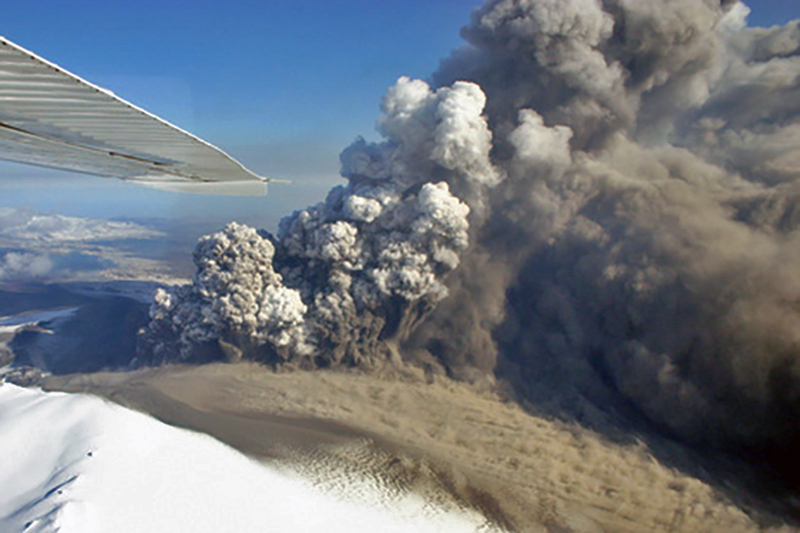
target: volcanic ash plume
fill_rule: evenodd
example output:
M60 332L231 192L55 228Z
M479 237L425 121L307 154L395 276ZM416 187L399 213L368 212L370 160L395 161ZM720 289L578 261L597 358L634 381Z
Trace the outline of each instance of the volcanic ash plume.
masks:
M342 154L343 172L349 183L331 190L326 201L282 219L277 237L232 223L222 232L202 238L193 256L198 269L192 285L158 293L152 311L153 322L143 336L145 348L161 360L215 357L221 348L231 358L245 357L270 362L292 361L302 366L341 364L379 364L391 356L391 341L412 321L448 295L444 277L459 265L460 256L468 246L469 206L451 192L451 185L479 207L487 189L499 181L501 174L490 162L491 135L482 114L486 98L475 84L460 82L433 92L426 83L402 78L386 95L380 129L388 141L375 145L359 140Z
M305 365L374 364L399 356L428 363L466 379L500 375L530 397L580 410L621 397L659 425L690 440L770 446L797 439L800 419L800 37L800 23L766 29L746 27L747 6L729 0L499 0L478 9L462 33L469 43L444 61L432 85L402 78L387 93L378 127L386 142L371 145L359 140L341 154L347 185L333 189L324 203L284 218L277 237L235 225L200 242L195 256L199 271L192 285L158 295L143 349L166 359L199 357L208 350L269 361L295 361Z

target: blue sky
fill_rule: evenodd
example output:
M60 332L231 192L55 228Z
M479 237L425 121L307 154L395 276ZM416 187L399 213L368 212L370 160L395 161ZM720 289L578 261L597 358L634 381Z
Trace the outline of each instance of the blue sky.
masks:
M16 43L218 145L259 174L295 179L293 186L273 185L269 197L238 199L159 192L116 181L89 178L13 164L0 164L0 206L25 204L41 210L86 216L150 216L219 218L218 225L235 217L256 224L272 227L280 216L319 199L338 181L338 153L358 135L375 138L374 125L383 92L401 75L424 77L436 69L439 59L460 44L459 30L480 0L398 1L352 0L206 1L184 2L170 1L106 2L93 0L16 2L4 8L0 33Z
M295 179L292 186L273 185L267 198L231 198L158 192L115 180L87 177L0 162L0 207L30 206L37 210L82 216L134 218L159 217L206 221L200 231L232 219L272 228L280 216L320 199L330 186L338 182L338 153L358 135L375 138L374 125L383 91L401 75L424 78L437 68L439 59L461 43L458 31L481 0L325 0L155 1L43 0L5 4L0 33L11 40L218 145L259 174ZM800 17L799 0L750 0L752 25L769 25Z

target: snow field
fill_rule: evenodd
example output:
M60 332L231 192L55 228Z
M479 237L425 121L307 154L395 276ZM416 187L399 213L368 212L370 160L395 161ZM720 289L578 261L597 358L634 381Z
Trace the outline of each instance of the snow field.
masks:
M445 510L414 495L394 496L366 493L364 487L346 486L338 493L321 491L295 472L259 463L208 436L168 426L148 416L88 395L44 392L17 387L6 382L0 389L0 531L87 533L112 531L122 533L186 531L201 532L336 532L371 531L394 532L460 532L493 530L482 516L467 510ZM351 494L363 494L363 501L354 501Z

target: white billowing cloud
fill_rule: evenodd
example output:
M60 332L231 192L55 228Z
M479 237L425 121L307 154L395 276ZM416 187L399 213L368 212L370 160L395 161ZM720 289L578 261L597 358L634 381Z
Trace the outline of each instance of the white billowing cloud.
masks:
M9 252L4 255L0 261L0 280L33 279L43 277L50 273L54 266L54 262L47 254L23 252Z
M423 81L401 78L385 97L380 127L387 140L379 145L357 141L343 155L343 173L350 183L332 190L326 201L282 219L278 236L263 235L235 224L199 243L194 257L199 269L192 286L176 289L171 296L160 295L154 306L152 324L143 338L146 350L165 358L176 337L182 359L190 357L203 345L219 340L220 349L230 351L232 345L247 357L269 361L297 360L305 366L321 353L332 362L370 361L380 365L389 357L378 341L401 323L396 308L434 304L446 297L445 276L458 266L461 253L468 247L470 206L453 194L452 188L466 191L466 196L477 203L501 175L488 159L492 138L482 114L485 99L477 85L464 83L434 92ZM236 264L220 268L221 258L236 257ZM216 281L224 273L224 285Z
M529 109L522 109L519 114L519 125L508 137L509 141L515 148L515 157L519 163L527 165L531 168L543 168L550 167L557 170L564 170L572 164L572 157L569 142L573 135L571 129L565 126L557 126L550 128L545 125L543 118L534 111Z
M236 347L235 351L226 353L231 358L240 358L242 350L251 350L270 342L278 348L302 349L304 331L302 321L306 308L297 292L281 286L281 276L273 271L271 262L274 254L274 246L250 227L231 223L223 231L201 238L193 257L198 268L193 284L175 288L172 293L159 288L152 311L153 356L165 359L173 356L173 350L177 350L181 357L188 357L191 347L221 339L225 346Z
M343 153L343 172L346 176L361 175L392 180L396 182L419 181L421 172L431 173L437 164L483 186L494 186L501 177L489 158L492 137L482 113L487 100L479 86L461 81L433 92L424 81L401 77L385 96L382 107L384 113L378 121L379 131L387 138L388 143L370 148L390 150L384 163L368 170L360 168L359 164L370 152L358 152L356 144Z
M486 97L478 86L471 83L457 82L450 88L441 88L436 94L440 100L436 108L438 121L434 130L433 149L431 155L433 161L447 168L458 172L466 178L487 186L495 186L501 177L489 159L492 136L481 114L486 104Z

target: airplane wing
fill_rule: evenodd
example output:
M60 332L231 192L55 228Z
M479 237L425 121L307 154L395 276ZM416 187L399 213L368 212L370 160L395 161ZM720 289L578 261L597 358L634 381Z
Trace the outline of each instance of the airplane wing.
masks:
M268 179L258 176L215 146L118 97L110 91L94 85L0 36L0 158L13 161L95 175L120 178L161 189L188 192L204 192L218 194L265 195Z

